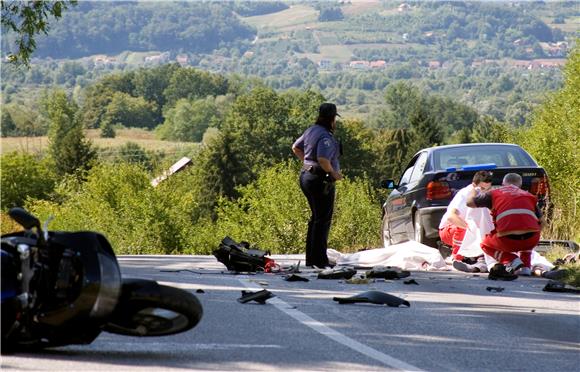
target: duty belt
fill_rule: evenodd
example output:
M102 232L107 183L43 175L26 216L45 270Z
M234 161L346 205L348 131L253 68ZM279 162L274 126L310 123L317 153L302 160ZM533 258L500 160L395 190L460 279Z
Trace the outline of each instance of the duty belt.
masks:
M302 168L302 170L316 175L325 176L327 173L320 166L316 165L308 164L304 164Z

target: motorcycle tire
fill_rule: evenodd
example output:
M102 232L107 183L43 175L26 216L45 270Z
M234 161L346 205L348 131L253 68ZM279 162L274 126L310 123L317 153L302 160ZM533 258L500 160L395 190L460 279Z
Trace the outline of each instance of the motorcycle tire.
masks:
M138 279L123 280L120 299L111 317L102 329L106 332L123 335L142 337L167 336L187 331L196 326L202 318L203 310L200 302L193 294L182 289L161 285L154 281Z

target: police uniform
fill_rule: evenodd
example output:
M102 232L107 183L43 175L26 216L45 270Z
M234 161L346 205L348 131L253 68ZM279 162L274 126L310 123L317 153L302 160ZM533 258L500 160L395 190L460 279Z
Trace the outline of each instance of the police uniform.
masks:
M335 187L334 180L329 174L325 172L317 161L319 156L328 159L335 172L340 172L339 158L340 152L340 145L330 130L321 125L315 124L307 129L294 143L293 147L300 149L304 152L304 162L300 177L300 186L308 201L312 214L308 224L308 228L306 244L306 265L322 267L328 266L327 244L333 211L335 196Z

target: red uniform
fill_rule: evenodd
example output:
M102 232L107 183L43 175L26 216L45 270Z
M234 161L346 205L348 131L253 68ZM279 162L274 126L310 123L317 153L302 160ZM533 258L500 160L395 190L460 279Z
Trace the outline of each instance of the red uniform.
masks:
M457 254L459 250L465 235L466 229L450 224L439 230L439 235L442 241L446 244L452 247L452 255L453 259L459 261L463 260L463 256Z
M537 200L535 196L513 185L508 185L492 191L485 195L474 198L475 204L480 207L486 206L490 207L492 216L494 220L495 229L485 237L481 244L482 250L502 264L506 264L511 262L519 256L525 267L531 267L531 254L533 249L537 244L540 238L540 232L539 213L536 207ZM516 235L510 232L517 232Z

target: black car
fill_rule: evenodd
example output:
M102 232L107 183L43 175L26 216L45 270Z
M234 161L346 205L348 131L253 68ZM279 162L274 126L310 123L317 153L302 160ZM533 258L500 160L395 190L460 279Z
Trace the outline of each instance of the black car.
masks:
M392 190L383 206L382 234L385 246L411 240L435 247L439 239L438 227L449 203L457 191L471 183L474 174L479 170L490 170L493 174L492 187L500 185L505 174L514 172L521 175L523 179L522 188L537 196L541 208L545 205L549 191L548 177L545 172L525 150L515 144L483 143L440 146L424 149L415 154L405 169L397 185L394 180L386 180L383 186Z

